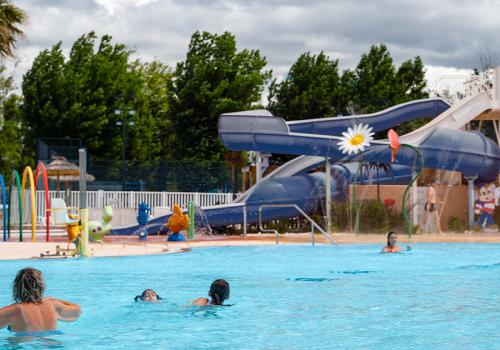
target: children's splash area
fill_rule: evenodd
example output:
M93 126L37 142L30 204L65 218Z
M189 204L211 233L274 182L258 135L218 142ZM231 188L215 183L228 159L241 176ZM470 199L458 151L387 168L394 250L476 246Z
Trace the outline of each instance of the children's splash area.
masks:
M500 66L475 75L466 83L464 97L452 104L438 97L407 102L376 113L288 122L262 109L221 114L218 125L219 139L228 150L250 152L253 162L247 169L253 180L241 194L87 191L86 149L81 149L78 165L64 164L62 159L0 176L2 211L2 240L0 250L2 261L2 285L7 286L18 270L28 265L42 270L47 284L46 293L81 304L82 314L76 324L58 323L58 333L30 335L4 332L0 338L3 348L15 348L164 349L355 349L498 349L500 322L498 303L500 257L498 224L500 219ZM206 294L212 281L223 278L232 286L228 307L202 307L190 305L190 301ZM134 302L134 297L150 287L162 298L158 303ZM64 177L77 177L79 191L59 191L59 182ZM421 127L405 134L400 127L409 121L421 121ZM12 302L9 288L2 288L0 294L3 305ZM280 165L270 164L275 154L288 156ZM56 190L50 188L50 178L58 183ZM399 254L379 254L382 250Z
M43 271L47 286L46 295L57 296L81 304L82 314L76 323L59 322L57 334L21 336L3 330L0 336L0 347L6 349L242 349L467 349L495 349L499 343L500 312L498 306L500 247L494 244L447 244L416 244L411 252L400 254L379 254L380 245L366 244L337 247L330 245L284 245L202 248L183 254L112 258L21 261L2 262L2 285L8 285L18 270L28 264ZM217 278L225 278L232 285L227 307L196 307L189 305L191 300L207 294L210 283ZM146 288L153 288L163 299L157 303L137 303L133 298ZM3 305L11 302L10 288L1 288L0 300Z

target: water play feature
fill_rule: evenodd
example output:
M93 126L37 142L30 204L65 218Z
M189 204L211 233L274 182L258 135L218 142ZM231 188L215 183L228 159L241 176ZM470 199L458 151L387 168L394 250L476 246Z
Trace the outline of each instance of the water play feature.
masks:
M387 140L375 140L361 154L345 156L339 148L340 136L349 127L362 123L369 125L376 132L383 131L409 120L432 119L429 123L414 131L400 137L401 142L419 149L423 156L424 168L461 172L466 178L481 181L490 181L496 178L500 170L500 149L494 141L478 132L463 130L473 119L492 120L498 133L498 115L491 112L500 109L500 67L498 67L483 80L470 83L469 96L451 106L442 99L432 98L408 102L373 114L288 122L264 110L257 110L222 114L219 119L219 137L224 145L234 151L250 150L255 152L290 154L299 156L270 173L260 182L243 194L232 204L202 208L210 225L248 224L257 222L259 207L264 204L296 204L307 213L313 213L324 202L326 193L324 171L310 172L325 164L326 159L331 165L331 196L333 201L345 198L349 183L355 182L359 167L358 161L391 164L391 153ZM415 170L416 154L408 149L400 151L397 164L392 166L391 173L380 173L379 183L402 184L409 183ZM274 207L263 212L263 220L287 218L298 214L290 207ZM158 217L151 220L146 229L150 232L156 232L168 217ZM112 234L133 234L139 227L131 226L113 230ZM469 191L469 213L474 213L473 185Z

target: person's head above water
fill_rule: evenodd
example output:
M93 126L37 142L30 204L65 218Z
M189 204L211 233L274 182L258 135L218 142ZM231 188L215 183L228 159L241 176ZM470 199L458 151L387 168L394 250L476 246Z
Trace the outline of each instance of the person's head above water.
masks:
M157 301L162 299L154 290L150 289L147 289L143 291L141 295L136 296L134 299L135 301L152 302L157 302Z
M225 300L229 298L230 292L230 288L228 282L223 279L218 279L211 283L209 294L211 301L210 303L213 305L222 305Z
M387 244L388 246L393 247L396 245L397 241L397 233L393 231L390 231L387 236Z
M43 279L42 272L36 269L27 267L19 271L14 280L13 287L13 297L16 303L33 303L37 304L41 303L43 299L43 295L45 288L45 283Z

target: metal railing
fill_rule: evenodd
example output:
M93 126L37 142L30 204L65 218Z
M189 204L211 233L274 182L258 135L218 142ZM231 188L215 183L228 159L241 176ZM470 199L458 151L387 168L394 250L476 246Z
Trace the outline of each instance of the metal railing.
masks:
M268 208L273 207L290 208L294 208L307 220L311 223L312 241L312 245L315 246L315 228L328 238L333 244L337 245L336 241L335 241L331 235L324 230L309 216L298 206L295 204L264 204L259 207L259 216L258 218L259 230L264 233L274 233L276 238L276 245L279 241L279 232L274 229L265 229L262 225L262 209L267 207Z

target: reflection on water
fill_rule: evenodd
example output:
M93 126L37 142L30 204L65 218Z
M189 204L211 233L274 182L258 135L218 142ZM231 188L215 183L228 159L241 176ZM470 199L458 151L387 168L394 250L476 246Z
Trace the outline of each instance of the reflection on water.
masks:
M336 278L287 278L288 281L294 281L313 282L322 282L338 280L340 279Z
M500 267L500 263L492 263L494 264L478 265L466 265L457 267L457 269L485 269L498 268Z
M329 271L333 274L347 274L352 275L361 274L376 273L376 271L362 270L351 270L349 271Z
M52 332L45 332L30 334L16 333L16 335L12 336L6 338L3 346L2 344L2 349L24 349L28 348L41 349L63 349L65 348L62 341L55 339L52 337L48 337L48 335L54 336L58 334L64 334L58 331L54 331Z

